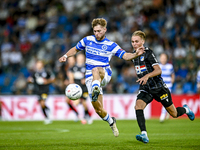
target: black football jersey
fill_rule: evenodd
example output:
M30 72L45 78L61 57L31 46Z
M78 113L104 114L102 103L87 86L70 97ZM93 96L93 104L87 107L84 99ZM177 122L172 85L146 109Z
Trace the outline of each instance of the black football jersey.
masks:
M42 71L38 71L34 72L34 74L32 76L34 80L34 89L36 90L34 90L36 94L40 94L44 93L48 94L49 90L49 84L45 84L39 80L41 80L41 78L49 79L53 77L54 75L50 73L50 72L43 69Z
M152 67L155 65L159 65L159 64L152 50L146 47L145 48L145 53L144 53L138 57L132 60L134 64L135 68L138 78L141 78L147 74L151 72L153 72L154 68ZM140 90L153 90L158 89L166 85L165 84L162 79L161 75L158 75L154 77L148 79L147 83L144 85L140 85Z

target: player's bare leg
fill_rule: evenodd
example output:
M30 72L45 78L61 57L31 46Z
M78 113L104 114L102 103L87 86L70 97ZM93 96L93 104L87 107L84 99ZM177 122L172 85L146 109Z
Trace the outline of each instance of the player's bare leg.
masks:
M88 124L92 124L93 122L91 115L88 109L88 106L86 100L82 100L82 104L84 108L85 112L85 119L86 119Z
M49 117L48 114L49 116L49 112L47 115L47 112L51 111L49 109L45 104L45 100L40 100L40 102L39 102L41 106L43 113L45 117L44 124L48 124L52 123L52 122Z
M174 118L176 118L183 115L183 114L187 114L187 115L192 122L195 118L195 115L194 114L187 105L183 105L183 107L179 107L175 108L174 104L173 104L168 107L166 107L166 109L170 115Z
M103 96L101 93L98 97L98 100L94 102L93 100L92 103L92 104L96 112L103 120L108 122L112 130L115 137L117 137L119 134L119 132L116 125L116 119L114 117L110 117L110 115L105 111L107 110L103 109Z
M78 112L75 108L71 102L71 101L66 95L66 100L65 100L67 104L70 108L71 110L75 112L76 116L77 117L73 120L76 122L79 120L79 116Z
M100 93L100 84L104 77L105 73L104 69L100 67L95 67L97 68L93 68L92 71L93 78L92 87L92 100L95 101L97 100Z

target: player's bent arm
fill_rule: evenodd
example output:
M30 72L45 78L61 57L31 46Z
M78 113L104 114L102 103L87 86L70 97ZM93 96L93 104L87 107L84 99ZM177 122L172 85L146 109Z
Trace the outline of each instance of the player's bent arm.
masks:
M35 82L34 81L32 77L28 77L27 80L27 82L31 83Z
M69 71L68 70L67 74L69 81L70 85L72 83L74 83L74 76L73 72Z
M200 94L200 82L198 82L197 85L197 93Z
M149 78L151 78L161 74L162 72L162 71L159 65L154 65L153 67L154 69L155 70L147 74Z
M138 83L144 85L146 84L148 79L161 74L162 72L162 71L159 65L155 65L153 66L154 70L154 71L147 74L141 78L136 81L136 82L140 82Z
M55 77L52 77L48 79L44 79L44 84L49 84L54 82L55 81Z
M60 62L64 62L68 59L66 58L69 57L73 56L78 52L79 52L78 48L77 50L75 46L73 47L65 54L61 57L59 59Z
M175 74L173 72L171 75L171 83L173 84L175 81Z
M143 45L142 47L140 47L137 49L135 53L127 53L129 52L123 53L125 54L121 57L125 60L131 60L136 58L141 55L145 52L144 49Z
M137 57L139 57L134 53L126 53L128 52L124 53L123 57L121 57L125 60L131 60Z

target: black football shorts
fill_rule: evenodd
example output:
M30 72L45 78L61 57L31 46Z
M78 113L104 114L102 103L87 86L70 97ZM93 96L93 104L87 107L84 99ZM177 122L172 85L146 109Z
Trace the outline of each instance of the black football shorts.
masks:
M137 96L137 100L139 99L143 100L146 104L148 104L154 99L159 102L161 102L164 107L168 107L173 104L171 96L171 94L168 88L164 87L160 88L156 90L150 91L143 90L139 90L139 92Z

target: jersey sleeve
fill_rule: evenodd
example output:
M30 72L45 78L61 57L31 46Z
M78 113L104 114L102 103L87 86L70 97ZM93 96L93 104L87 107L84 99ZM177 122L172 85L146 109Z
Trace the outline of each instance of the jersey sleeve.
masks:
M85 50L87 38L86 37L82 39L77 43L76 48L76 49L80 51Z
M173 74L174 73L174 69L172 64L170 64L170 74Z
M50 71L47 71L47 79L54 79L55 77L54 73Z
M148 51L147 58L152 66L156 65L160 65L159 64L155 56L155 55L152 50L148 50L147 53Z
M113 45L113 51L111 51L115 54L114 55L122 59L123 55L126 53L125 50L123 50L120 46L115 43Z
M200 69L197 74L197 82L200 83Z

